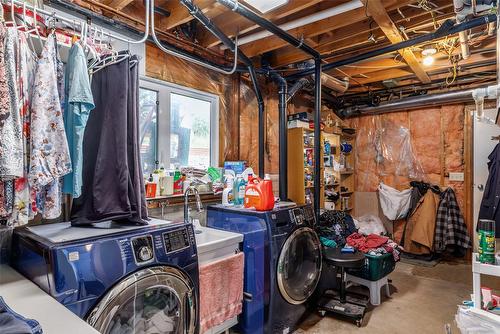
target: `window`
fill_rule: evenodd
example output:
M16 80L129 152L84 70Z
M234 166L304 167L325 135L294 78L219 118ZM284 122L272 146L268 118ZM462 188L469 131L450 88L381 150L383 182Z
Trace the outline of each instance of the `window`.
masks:
M202 169L218 165L218 96L161 81L149 79L141 79L140 98L141 134L141 156L143 164L144 173L150 173L154 170L156 160L167 169L173 169L177 166L189 166Z
M158 99L158 92L141 87L139 91L140 124L139 122L140 132L140 150L143 167L143 172L148 174L153 172L155 168L155 164L157 160L157 121L158 107L157 103Z

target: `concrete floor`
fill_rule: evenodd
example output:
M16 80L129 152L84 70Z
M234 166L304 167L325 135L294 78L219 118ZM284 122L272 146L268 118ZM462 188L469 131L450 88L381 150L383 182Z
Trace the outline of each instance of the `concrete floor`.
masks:
M338 320L331 316L322 318L315 314L310 316L295 333L300 334L308 333L312 334L329 333L347 334L352 333L360 334L364 333L377 334L405 334L409 333L436 334L445 333L445 324L451 324L453 333L460 333L454 323L454 318L458 305L464 300L469 299L472 288L472 281L471 266L465 262L441 263L432 268L417 266L399 262L395 270L389 277L392 281L391 291L393 295L389 299L383 298L382 305L375 307L370 307L365 317L363 326L359 329L352 323L346 321ZM500 281L492 279L483 280L483 286L488 286L494 289L500 289Z

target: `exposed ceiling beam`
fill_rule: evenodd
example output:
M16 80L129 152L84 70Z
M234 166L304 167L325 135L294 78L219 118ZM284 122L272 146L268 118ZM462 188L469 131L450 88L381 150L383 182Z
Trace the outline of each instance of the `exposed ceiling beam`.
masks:
M133 2L135 0L113 0L107 5L118 10L121 10Z
M190 22L193 18L184 5L183 5L177 0L170 0L161 7L167 10L171 13L169 17L165 20L160 29L169 30L185 23ZM194 2L196 6L197 6L205 13L212 8L215 0L199 0Z
M307 38L317 36L328 32L332 30L347 26L366 19L364 8L359 8L342 14L297 28L288 31L291 35ZM286 46L288 44L276 36L271 36L250 44L242 46L242 50L247 56L252 57ZM415 2L415 0L383 0L384 5L390 10L392 10L410 3Z
M400 43L405 40L405 38L396 26L390 17L381 1L382 0L362 0L367 8L369 14L378 25L392 44ZM398 51L417 77L422 83L430 83L431 79L427 74L419 60L411 49L407 48Z
M238 28L239 34L244 34L259 28L259 26L237 15L223 15L214 19L214 23L224 32L229 36L232 37ZM287 4L262 16L268 19L275 21L290 15L294 14L311 7L321 2L321 0L303 0L299 1L291 1ZM220 41L210 33L206 34L201 42L206 47L212 47L220 44Z
M375 23L370 30L370 19L366 18L359 22L332 30L328 33L320 36L316 50L323 55L333 53L337 53L344 49L357 46L356 45L368 43L368 37L371 31L377 40L385 38L385 36ZM404 25L407 31L424 27L431 27L434 31L433 21L428 12L408 6L405 10L401 10L405 17L402 19L399 13L395 13L396 17L399 16L398 20L392 20L399 25ZM271 67L278 67L306 60L308 56L292 47L287 46L272 54L271 59ZM454 16L451 3L437 9L445 13L435 17L434 20L438 22Z

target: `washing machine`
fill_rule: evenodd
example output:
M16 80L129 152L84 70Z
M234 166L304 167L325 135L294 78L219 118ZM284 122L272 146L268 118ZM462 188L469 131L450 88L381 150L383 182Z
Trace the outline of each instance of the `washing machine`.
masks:
M120 225L110 222L99 223L91 227L72 227L70 223L62 223L20 228L15 230L13 238L13 267L103 334L137 332L198 333L199 299L198 260L193 226L182 222L171 222L152 219L148 226L136 226Z
M313 294L321 276L321 247L319 239L314 229L315 221L313 208L309 205L284 207L264 212L215 205L208 208L207 213L207 226L238 232L244 234L243 247L245 254L245 271L244 296L245 296L243 313L240 323L242 331L246 333L290 333L294 331L307 313L309 297ZM264 318L257 317L251 319L257 309ZM255 239L256 232L262 239Z

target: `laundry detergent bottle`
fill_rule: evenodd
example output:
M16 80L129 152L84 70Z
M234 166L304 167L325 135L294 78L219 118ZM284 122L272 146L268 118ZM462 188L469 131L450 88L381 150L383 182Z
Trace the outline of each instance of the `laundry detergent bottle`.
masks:
M233 190L233 201L234 205L238 206L243 205L245 195L246 183L242 175L241 174L237 174L235 181L234 179Z
M272 189L272 182L269 175L266 173L264 180L257 178L252 178L248 185L247 185L245 190L244 207L247 208L254 208L258 211L266 211L274 209L274 195Z

